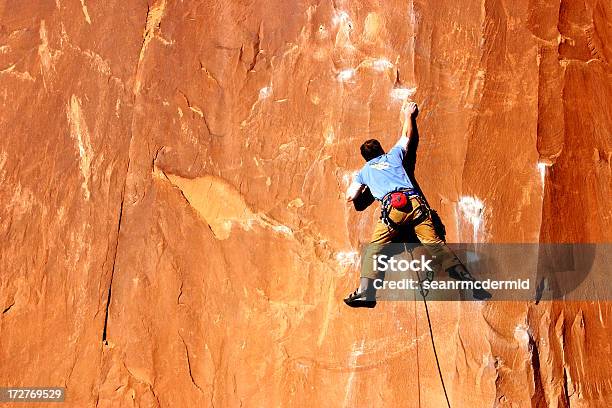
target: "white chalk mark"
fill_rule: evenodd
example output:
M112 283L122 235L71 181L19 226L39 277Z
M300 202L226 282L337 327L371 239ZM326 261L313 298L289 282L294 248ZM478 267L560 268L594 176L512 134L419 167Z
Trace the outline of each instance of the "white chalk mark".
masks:
M391 63L388 59L384 58L379 58L372 61L372 65L373 69L378 70L376 71L382 72L386 70L394 67L393 63Z
M86 21L88 24L91 24L91 20L89 15L87 7L84 0L80 0L82 6L82 10Z
M82 185L84 196L87 201L90 197L89 182L91 174L91 166L93 155L93 150L90 139L89 131L83 115L80 99L73 94L67 107L67 116L69 123L71 136L76 140L80 161L79 166L84 179Z
M540 180L542 188L544 187L546 171L546 165L542 163L538 163L537 165L539 173L540 173Z
M359 261L359 256L358 252L354 251L340 251L342 252L337 252L335 257L337 262L342 266L344 267L357 265Z
M514 337L517 342L518 342L519 346L526 350L528 349L529 345L530 336L528 330L528 326L524 324L520 324L515 327L514 333Z
M269 97L272 93L272 88L271 86L267 86L262 88L261 87L259 94L259 99L265 99Z
M355 74L355 69L349 68L351 69L345 69L339 72L338 76L337 77L340 82L347 82L354 78Z
M338 25L339 24L345 24L350 25L351 29L352 27L352 22L349 15L346 11L340 11L335 13L332 19L332 22L334 26Z
M540 176L540 180L542 189L544 189L545 184L545 180L547 169L547 167L551 167L552 165L551 161L542 160L538 162L537 166Z
M275 225L270 228L274 231L285 235L292 235L293 233L292 229L289 227L285 225Z
M358 171L354 171L352 172L345 172L342 176L342 181L343 185L345 188L349 186L353 181L357 175L358 173Z
M461 216L469 223L473 226L473 238L474 242L478 242L479 235L480 235L483 222L484 205L481 200L475 197L463 196L458 203L458 209Z
M249 115L246 119L241 122L240 126L243 128L249 123L255 114L255 108L260 104L262 100L266 99L272 95L272 86L267 86L262 88L261 88L258 95L258 99L255 101L251 107Z
M391 92L391 96L396 99L402 100L406 100L416 93L417 88L415 87L411 87L413 88L394 88Z

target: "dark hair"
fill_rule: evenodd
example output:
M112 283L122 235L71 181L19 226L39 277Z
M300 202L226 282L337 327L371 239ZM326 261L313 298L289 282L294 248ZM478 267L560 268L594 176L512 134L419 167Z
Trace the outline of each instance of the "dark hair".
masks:
M360 148L361 154L366 161L369 161L382 155L385 153L379 141L375 139L369 139L362 144Z

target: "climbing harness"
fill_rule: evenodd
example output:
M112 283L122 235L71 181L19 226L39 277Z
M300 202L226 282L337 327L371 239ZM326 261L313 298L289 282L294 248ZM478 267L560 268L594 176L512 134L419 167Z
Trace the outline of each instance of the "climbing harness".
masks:
M394 191L387 194L383 198L381 204L381 220L389 227L397 231L417 225L428 218L430 211L429 207L422 197L422 196L412 189L401 189L403 190ZM409 223L403 224L399 224L393 221L390 217L390 215L392 208L402 211L412 209L417 215ZM414 199L418 204L415 208L411 208L412 203L411 199Z

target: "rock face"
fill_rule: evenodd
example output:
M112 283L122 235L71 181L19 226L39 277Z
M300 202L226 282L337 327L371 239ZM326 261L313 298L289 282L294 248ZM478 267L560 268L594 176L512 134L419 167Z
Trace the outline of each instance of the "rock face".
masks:
M181 1L1 0L0 5L0 201L0 362L0 386L66 386L69 407L300 407L305 406L446 407L422 302L384 302L371 311L348 310L340 300L357 283L357 248L367 240L377 214L373 208L359 214L344 203L343 194L352 173L363 163L357 150L363 139L375 137L388 147L399 133L398 112L404 97L420 103L420 143L415 173L421 187L446 224L449 242L606 242L612 235L611 173L612 85L612 5L608 0L424 1ZM571 303L549 302L429 303L433 332L451 407L607 407L612 405L610 302L596 300Z

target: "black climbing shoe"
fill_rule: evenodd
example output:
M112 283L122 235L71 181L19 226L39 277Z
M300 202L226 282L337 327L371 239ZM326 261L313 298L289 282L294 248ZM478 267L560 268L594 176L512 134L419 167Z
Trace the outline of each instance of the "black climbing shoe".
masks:
M474 299L481 300L487 300L491 298L492 296L493 295L489 292L483 289L478 289L474 288L473 291L473 295Z
M448 269L449 276L453 279L461 281L475 281L475 278L461 265L456 265Z
M345 304L353 308L374 308L376 305L376 300L369 300L366 292L359 292L359 288L351 294L348 297L344 299Z
M461 281L477 281L470 273L466 268L461 265L457 265L448 269L449 276L454 279ZM474 288L472 292L473 298L479 300L486 300L492 297L491 293L483 289L478 289Z

